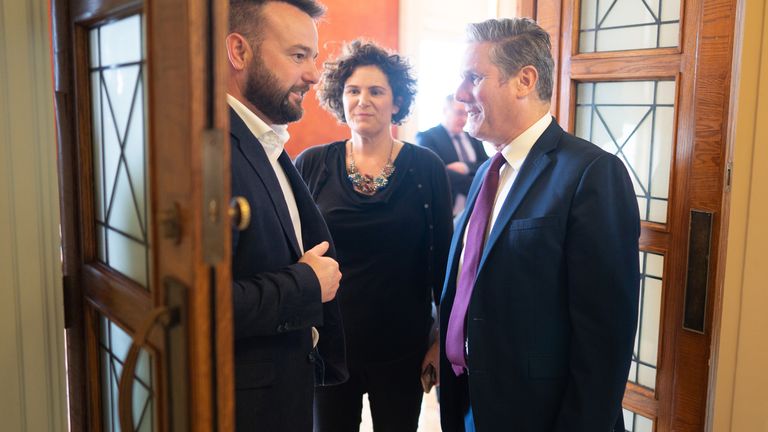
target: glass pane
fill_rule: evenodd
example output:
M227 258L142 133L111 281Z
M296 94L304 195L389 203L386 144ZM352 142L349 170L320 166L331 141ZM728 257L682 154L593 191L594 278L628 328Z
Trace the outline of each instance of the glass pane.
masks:
M102 409L103 425L104 431L115 432L120 432L118 414L118 387L123 369L123 363L130 347L131 337L121 328L113 322L102 316L100 322L101 378ZM153 359L146 350L140 350L134 377L132 413L135 430L149 432L155 430L153 417L154 389L151 371Z
M625 430L628 432L653 432L653 420L652 420L641 415L633 412L623 408L623 414L625 426Z
M110 366L110 358L108 353L102 346L101 353L101 386L102 420L103 430L107 431L114 430L112 395L112 387L111 382L113 381L112 374L112 369Z
M146 248L141 243L121 232L113 229L107 229L108 263L110 266L143 286L147 286L147 261Z
M100 38L101 66L110 66L142 61L144 56L142 54L142 27L140 15L135 15L130 17L113 22L100 27Z
M620 82L578 83L576 92L577 100L575 126L576 135L592 142L609 152L615 154L625 163L637 196L641 220L663 223L667 221L668 194L674 132L674 105L675 81L633 81Z
M664 24L660 26L659 33L659 47L673 47L678 45L679 31L679 23L673 23L669 24Z
M609 28L599 31L595 36L595 52L616 51L636 49L647 49L656 48L657 32L657 26L644 25L621 28Z
M629 377L629 381L655 390L657 366L662 294L662 280L664 261L664 255L647 252L640 252L639 256L641 273L639 308L639 319Z
M614 51L640 49L647 49L678 46L680 5L679 0L659 0L655 1L639 0L583 0L580 5L580 41L579 52L583 53L605 51Z
M144 32L141 15L135 15L91 29L89 35L91 66L94 177L95 215L97 222L98 256L105 264L122 273L143 286L148 288L148 273L147 197L148 193L145 88L143 84L145 65L143 49L143 36Z
M615 0L606 14L601 18L600 27L625 27L637 24L647 24L654 23L659 11L653 11L649 4L645 1L629 0Z
M123 166L119 167L117 180L113 196L112 207L109 214L109 221L110 226L127 234L141 243L144 239L143 228L140 224L138 215L139 211L133 184L127 170Z
M104 204L105 200L104 195L104 186L103 181L97 181L104 178L103 169L104 160L102 151L103 145L102 121L101 114L101 99L102 93L100 89L100 75L97 71L91 73L92 97L92 106L93 110L92 123L93 160L94 180L94 195L95 199L94 203L97 221L104 221Z

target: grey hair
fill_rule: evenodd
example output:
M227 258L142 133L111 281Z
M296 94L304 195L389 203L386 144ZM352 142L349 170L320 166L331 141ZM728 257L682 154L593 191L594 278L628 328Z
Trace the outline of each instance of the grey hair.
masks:
M548 101L552 98L554 64L551 53L550 35L531 18L513 18L511 19L491 19L478 23L468 24L466 31L467 41L471 43L489 42L493 44L490 50L490 61L501 70L503 79L507 79L518 73L525 66L532 66L538 71L538 79L536 87L539 98L544 101Z

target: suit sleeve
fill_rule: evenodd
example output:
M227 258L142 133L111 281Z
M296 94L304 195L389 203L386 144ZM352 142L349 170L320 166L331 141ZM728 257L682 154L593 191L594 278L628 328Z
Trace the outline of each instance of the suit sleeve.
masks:
M434 152L435 150L434 145L430 139L429 140L429 135L423 132L420 132L416 134L415 139L415 143L420 146L427 148L428 148Z
M268 335L273 335L323 324L323 311L320 284L313 270L308 264L297 262L272 271L262 272L245 279L235 279L232 284L233 308L236 339ZM234 255L238 253L241 233L233 228L232 235L232 247Z
M235 339L264 335L272 335L323 324L323 317L320 284L314 272L308 264L296 263L274 272L263 272L252 278L234 280L232 286L233 306L235 329Z
M639 271L638 242L640 227L637 203L632 184L621 161L613 155L603 154L593 161L585 170L575 192L569 217L565 245L565 256L568 275L568 303L572 330L570 352L569 376L565 394L554 430L558 432L573 431L590 432L611 430L621 413L621 405L626 384L634 342L638 310Z

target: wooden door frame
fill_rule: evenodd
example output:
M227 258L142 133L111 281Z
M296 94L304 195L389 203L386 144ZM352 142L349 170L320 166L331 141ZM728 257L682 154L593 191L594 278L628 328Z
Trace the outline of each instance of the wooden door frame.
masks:
M209 207L203 204L204 177L201 169L189 170L202 165L205 132L209 130L225 131L228 127L225 94L226 63L222 44L228 21L226 0L106 1L74 3L52 0L55 79L55 103L57 114L64 276L70 416L73 430L100 430L99 414L88 410L88 400L99 400L98 364L88 365L86 353L93 355L97 345L86 337L88 326L94 325L93 306L102 309L109 296L100 296L102 301L85 300L84 281L104 277L80 257L92 256L92 233L83 217L80 200L89 201L90 189L79 173L82 167L89 167L90 125L87 114L79 111L77 98L88 100L89 76L82 73L86 60L87 32L81 24L87 24L109 11L111 17L123 16L142 8L148 20L163 23L161 32L149 24L146 35L147 56L146 70L151 79L145 83L149 113L148 140L156 144L148 147L148 175L153 177L154 186L147 198L152 220L159 224L167 217L169 208L179 208L181 239L177 241L165 235L159 227L148 232L153 247L150 283L155 288L151 297L131 295L122 324L132 332L139 326L138 315L129 310L146 309L165 302L163 284L170 277L188 286L189 322L187 342L189 369L189 424L192 430L225 430L234 430L234 380L232 364L232 332L230 263L229 254L225 253L215 262L203 258L206 249L201 232ZM222 142L221 173L229 179L228 144ZM225 221L229 182L223 182L222 201L217 215ZM220 222L221 247L228 252L230 229ZM163 344L162 332L154 331L149 338L154 347ZM165 399L164 382L157 382L158 404ZM160 431L169 428L167 419L159 417ZM182 257L178 259L162 259L166 256Z

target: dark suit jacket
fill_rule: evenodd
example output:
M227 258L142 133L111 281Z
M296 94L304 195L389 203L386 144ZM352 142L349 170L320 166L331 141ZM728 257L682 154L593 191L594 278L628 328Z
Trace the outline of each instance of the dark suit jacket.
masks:
M344 381L347 377L344 355L344 342L338 305L336 300L322 304L319 281L309 265L297 262L301 255L287 207L275 173L262 146L235 112L230 109L232 195L245 197L251 205L252 215L250 225L243 231L233 231L232 240L233 255L232 260L235 339L236 426L238 431L263 431L311 432L314 385L325 385ZM331 241L327 227L306 187L284 151L279 160L291 184L300 214L304 251L323 241ZM311 326L316 326L321 334L317 349L312 348ZM332 245L328 255L336 256Z
M460 160L451 139L447 131L444 126L438 125L426 131L417 133L415 140L417 144L430 149L438 155L446 165ZM481 141L470 136L465 132L461 132L467 136L476 154L476 163L467 163L469 170L469 174L461 174L451 170L446 170L451 188L453 202L458 194L467 195L476 171L488 158Z
M513 429L517 432L609 432L615 427L624 432L621 405L633 349L638 309L639 273L638 255L639 219L635 191L620 159L585 141L564 132L554 120L529 152L489 235L481 260L467 315L468 373L456 378L445 356L445 335L456 290L457 270L466 224L488 164L481 167L469 193L466 212L459 221L452 241L441 309L441 417L444 432L464 431L462 416L470 399L477 431L492 432Z

